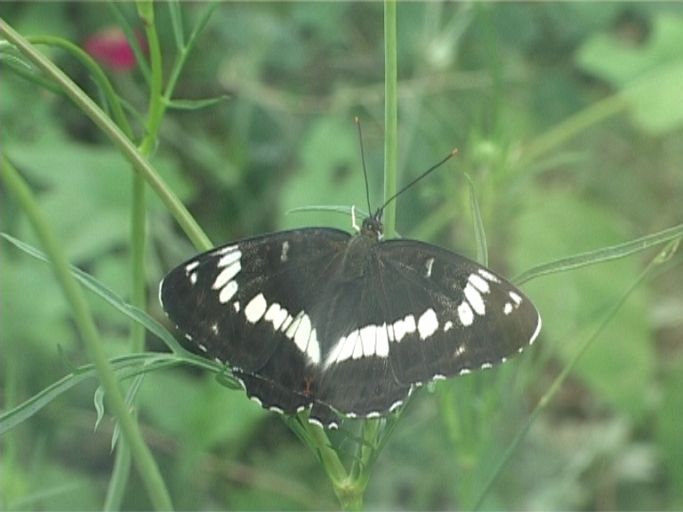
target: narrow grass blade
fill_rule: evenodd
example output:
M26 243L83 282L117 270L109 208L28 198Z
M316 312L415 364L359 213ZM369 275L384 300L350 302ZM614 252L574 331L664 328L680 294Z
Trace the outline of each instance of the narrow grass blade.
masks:
M484 226L476 194L476 190L473 182L469 176L465 174L469 187L470 205L473 222L474 233L476 245L476 261L484 266L488 266L488 252Z
M557 260L534 267L516 277L513 281L518 284L546 275L562 272L625 257L642 251L654 246L677 239L683 238L683 223L673 227L627 242Z

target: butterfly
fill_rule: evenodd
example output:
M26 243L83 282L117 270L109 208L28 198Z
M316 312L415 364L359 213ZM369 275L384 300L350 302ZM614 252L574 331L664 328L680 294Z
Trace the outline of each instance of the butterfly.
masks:
M309 410L308 421L326 428L338 428L340 418L375 418L385 416L400 408L414 389L424 383L487 368L503 362L534 342L541 329L541 316L526 295L499 274L463 256L431 244L409 239L383 239L382 215L386 204L364 219L357 233L322 227L287 230L232 242L194 257L172 270L160 283L160 301L169 319L205 356L227 364L250 398L265 408L278 413L293 414Z

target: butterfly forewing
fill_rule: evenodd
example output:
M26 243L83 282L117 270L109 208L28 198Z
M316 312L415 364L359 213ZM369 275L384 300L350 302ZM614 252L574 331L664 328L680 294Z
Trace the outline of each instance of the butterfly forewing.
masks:
M162 282L160 293L164 309L182 332L206 354L230 365L250 396L269 409L292 414L312 405L311 418L324 426L336 425L334 411L350 416L374 417L386 414L401 405L415 384L496 365L531 344L540 330L540 317L530 301L518 289L491 271L459 255L428 244L407 240L381 241L332 229L311 228L282 232L239 241L198 256L174 269Z

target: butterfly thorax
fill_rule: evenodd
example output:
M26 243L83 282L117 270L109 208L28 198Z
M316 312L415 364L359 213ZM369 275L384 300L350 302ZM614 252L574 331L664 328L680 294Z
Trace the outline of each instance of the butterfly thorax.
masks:
M359 233L352 237L349 241L343 255L342 262L337 276L340 281L345 282L361 278L366 275L374 255L372 248L377 244L382 237L382 225L377 215L364 219Z

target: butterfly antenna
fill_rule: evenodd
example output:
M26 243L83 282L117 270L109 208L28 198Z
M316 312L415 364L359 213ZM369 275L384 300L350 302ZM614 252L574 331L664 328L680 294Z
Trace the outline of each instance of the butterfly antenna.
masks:
M363 138L362 134L361 125L359 118L357 116L353 119L356 124L358 132L360 146L362 165L365 183L366 195L368 207L368 212L371 213L372 209L370 205L369 186L368 182L368 178L365 159L364 152Z
M401 194L410 188L418 182L437 169L459 153L459 149L455 148L444 158L440 161L435 164L409 183L402 188L396 193L392 196L380 207L378 211L383 211L386 206L395 199Z

